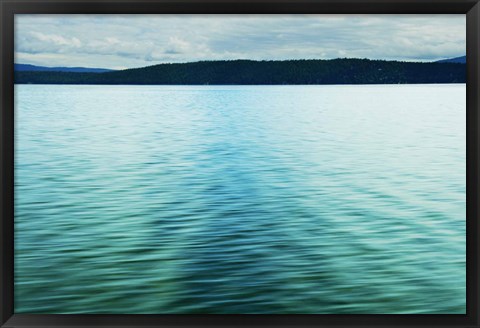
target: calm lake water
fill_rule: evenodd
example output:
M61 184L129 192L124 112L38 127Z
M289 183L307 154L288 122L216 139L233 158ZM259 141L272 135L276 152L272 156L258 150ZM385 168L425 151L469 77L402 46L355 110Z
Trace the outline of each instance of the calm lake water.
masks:
M270 86L64 86L16 85L15 250L15 313L444 313L465 313L466 126L466 87L462 85Z

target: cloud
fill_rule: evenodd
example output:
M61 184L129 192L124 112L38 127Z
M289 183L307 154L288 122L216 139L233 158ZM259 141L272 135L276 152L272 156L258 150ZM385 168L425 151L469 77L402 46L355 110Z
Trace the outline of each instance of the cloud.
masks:
M68 38L63 37L59 35L51 34L43 34L39 32L30 32L30 35L40 41L53 46L62 47L71 47L78 48L82 45L81 41L77 38L76 37Z
M91 66L112 68L145 66L165 62L178 62L244 58L261 60L284 59L352 57L379 59L412 60L424 61L465 55L466 48L465 15L16 15L15 42L16 61L51 66Z
M165 53L174 54L180 54L187 53L192 49L192 45L188 42L177 37L170 37L167 46L165 50Z
M48 52L53 53L67 53L71 51L79 51L82 46L82 42L76 37L67 37L56 34L48 34L36 31L28 31L25 35L21 36L16 40L19 45L17 48L19 52L31 53L31 54Z

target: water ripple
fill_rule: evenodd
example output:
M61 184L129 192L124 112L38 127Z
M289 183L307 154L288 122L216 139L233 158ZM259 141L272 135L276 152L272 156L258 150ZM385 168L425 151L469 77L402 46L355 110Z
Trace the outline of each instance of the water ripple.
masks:
M59 86L16 85L15 258L15 313L465 313L465 85L334 86Z

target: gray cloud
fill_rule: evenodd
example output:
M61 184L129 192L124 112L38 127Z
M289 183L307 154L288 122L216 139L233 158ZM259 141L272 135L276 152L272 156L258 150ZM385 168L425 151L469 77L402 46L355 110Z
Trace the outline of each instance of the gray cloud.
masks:
M284 59L352 57L378 59L413 60L425 61L464 55L466 50L465 15L17 15L15 21L15 50L16 62L50 66L79 66L121 68L145 66L159 63L244 58L261 60Z

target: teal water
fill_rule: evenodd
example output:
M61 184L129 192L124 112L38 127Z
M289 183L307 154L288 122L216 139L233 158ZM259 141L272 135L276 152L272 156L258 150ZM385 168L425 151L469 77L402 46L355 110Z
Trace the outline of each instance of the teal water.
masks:
M64 86L16 85L15 218L15 313L351 313L465 313L465 176L465 85L273 86Z

